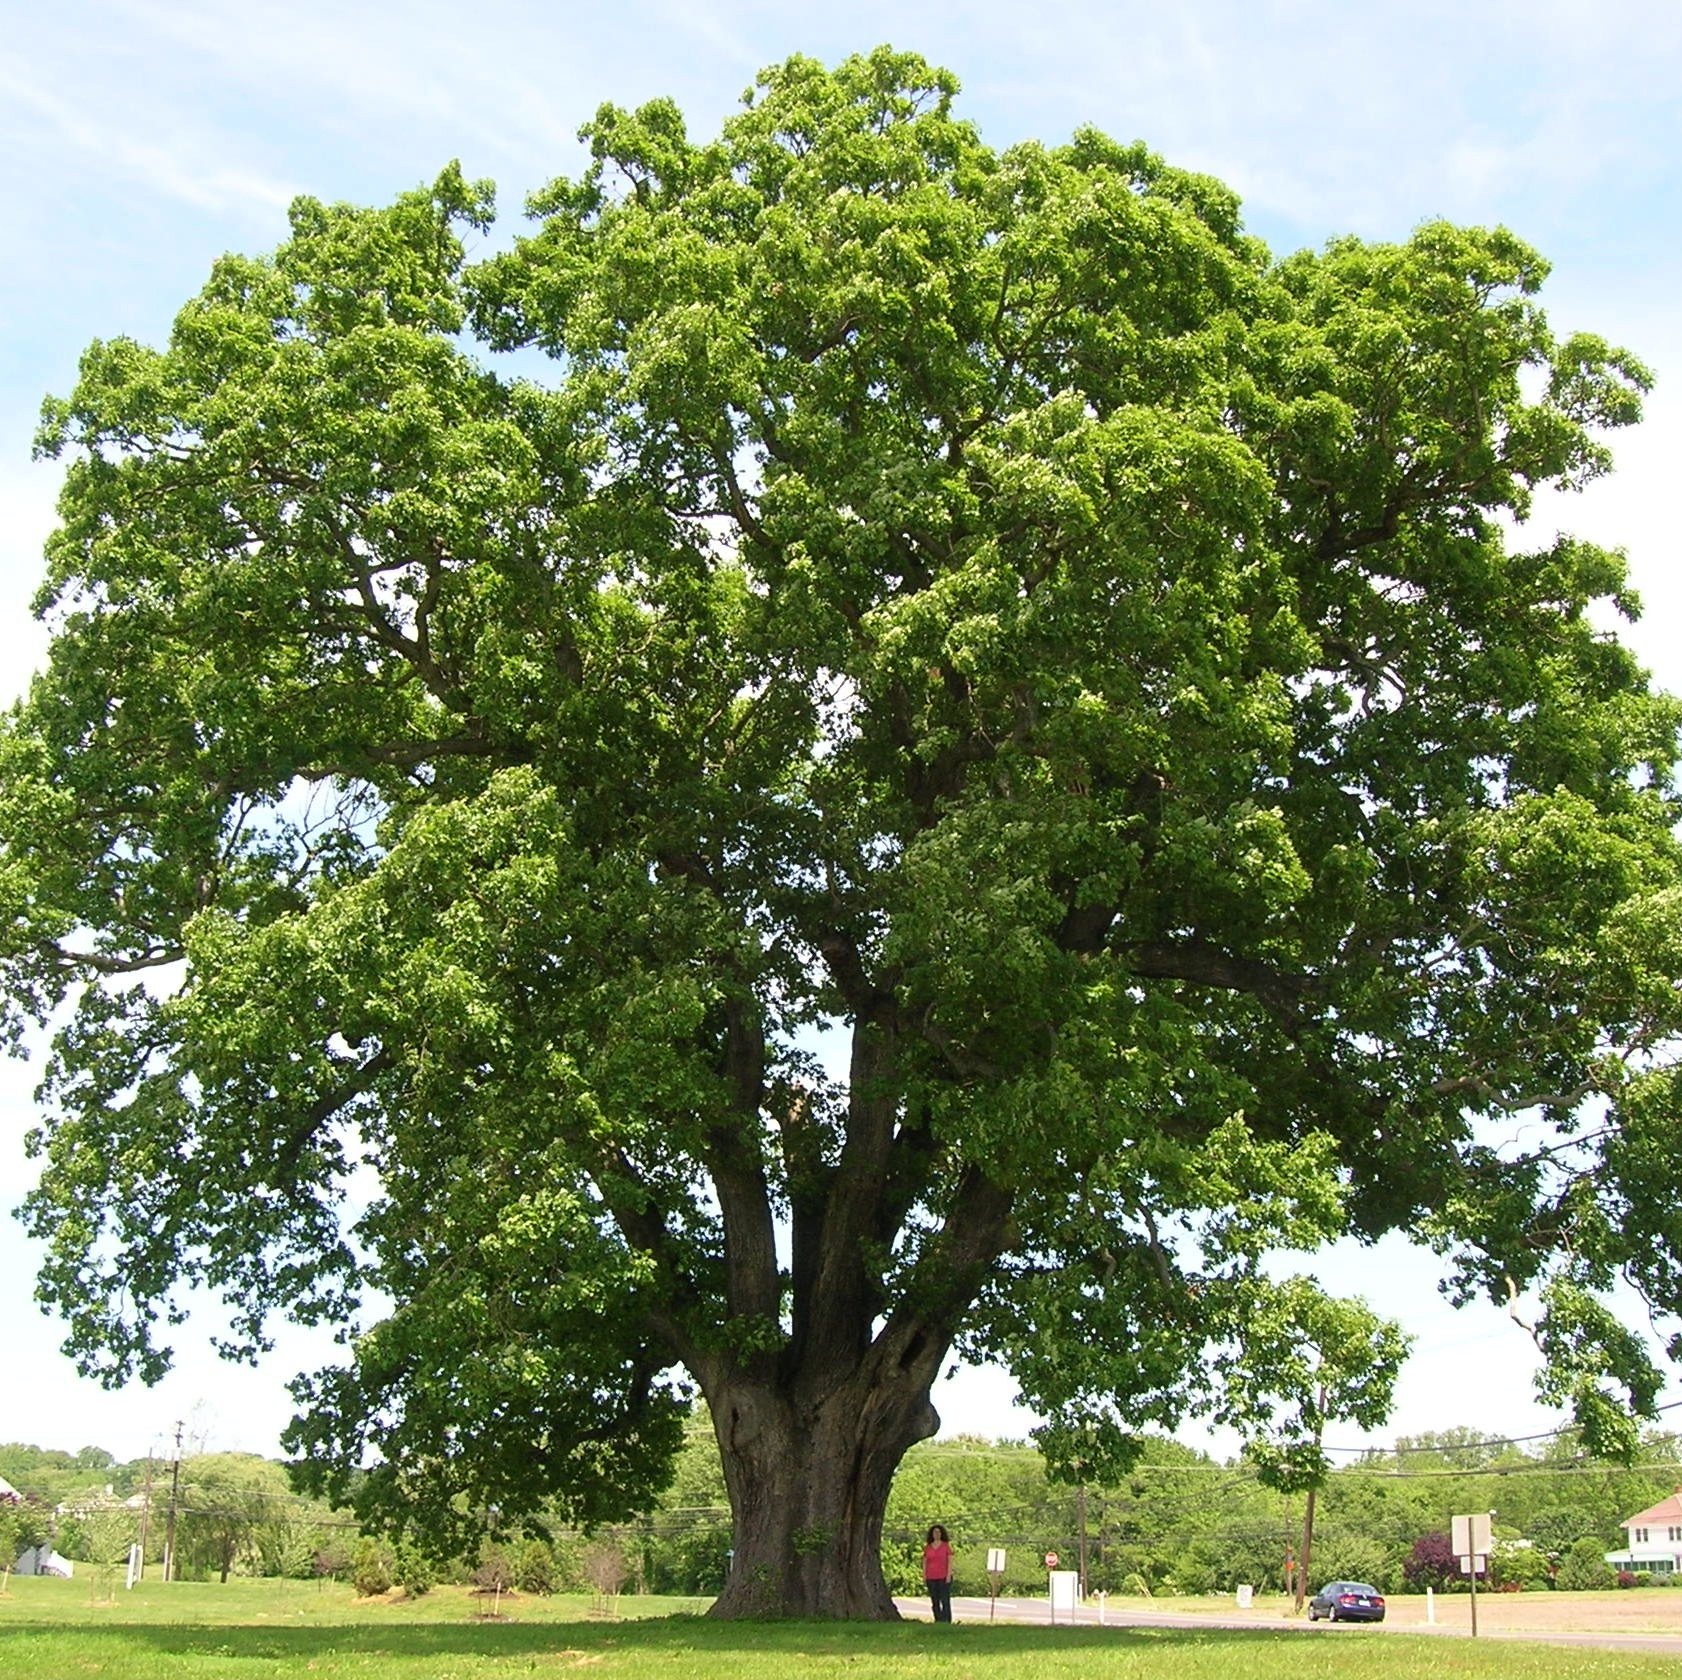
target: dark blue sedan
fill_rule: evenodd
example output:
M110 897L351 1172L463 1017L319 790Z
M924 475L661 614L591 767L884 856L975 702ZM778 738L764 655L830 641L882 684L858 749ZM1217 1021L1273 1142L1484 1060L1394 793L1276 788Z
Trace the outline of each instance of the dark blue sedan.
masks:
M1385 1615L1385 1599L1372 1585L1359 1582L1339 1581L1326 1584L1309 1602L1308 1611L1310 1621L1318 1621L1322 1616L1333 1622L1342 1620L1381 1622Z

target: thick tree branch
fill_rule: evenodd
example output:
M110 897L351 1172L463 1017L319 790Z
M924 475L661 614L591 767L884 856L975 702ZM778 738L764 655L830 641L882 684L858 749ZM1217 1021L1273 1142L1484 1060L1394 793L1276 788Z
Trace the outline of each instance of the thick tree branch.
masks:
M697 1339L691 1327L704 1311L704 1299L677 1254L675 1242L653 1196L617 1194L615 1184L641 1188L641 1179L626 1154L616 1148L602 1148L590 1176L603 1205L628 1246L655 1262L659 1280L645 1297L646 1321L651 1332L664 1344L674 1360L681 1362L705 1385L717 1370L718 1354Z
M57 967L74 970L79 969L113 977L143 972L183 960L185 948L175 945L154 945L138 955L127 958L115 958L94 953L73 951L56 942L46 948L50 961Z
M765 1040L756 1007L738 996L726 1005L723 1070L734 1092L735 1121L709 1130L706 1137L706 1160L719 1202L724 1232L726 1272L726 1307L732 1317L757 1317L775 1321L781 1307L771 1195L758 1142L759 1119L764 1099Z
M296 1169L305 1148L313 1136L352 1101L370 1090L379 1076L393 1065L394 1059L388 1049L381 1048L347 1075L344 1081L334 1089L325 1093L300 1113L288 1128L277 1156L277 1166L282 1177Z
M1119 948L1135 974L1146 979L1171 979L1253 995L1279 1014L1294 1015L1319 989L1319 982L1311 976L1291 972L1257 960L1236 956L1203 939L1192 937L1179 940L1123 945Z
M919 1263L917 1279L870 1345L874 1360L894 1367L901 1376L926 1384L936 1376L962 1320L975 1301L993 1265L1008 1248L1012 1238L1013 1195L972 1164L954 1188L950 1214Z
M881 1278L866 1247L876 1228L898 1110L894 1077L898 1054L898 1026L892 1008L879 1007L871 1016L854 1020L846 1133L839 1160L820 1197L807 1196L795 1211L801 1227L795 1240L809 1269L796 1279L788 1360L790 1370L827 1370L856 1362L869 1340L870 1326L881 1304Z

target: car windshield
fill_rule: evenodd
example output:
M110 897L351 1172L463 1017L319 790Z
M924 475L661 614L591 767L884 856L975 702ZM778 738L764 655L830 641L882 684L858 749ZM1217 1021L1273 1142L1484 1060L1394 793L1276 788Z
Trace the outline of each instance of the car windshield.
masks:
M1346 1582L1335 1584L1327 1588L1327 1592L1353 1595L1378 1596L1377 1589L1368 1584L1356 1582Z

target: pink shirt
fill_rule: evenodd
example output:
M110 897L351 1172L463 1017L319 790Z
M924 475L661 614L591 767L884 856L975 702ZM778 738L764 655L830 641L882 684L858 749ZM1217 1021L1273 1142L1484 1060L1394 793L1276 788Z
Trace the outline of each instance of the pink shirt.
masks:
M937 1542L926 1545L924 1555L924 1578L928 1581L942 1581L950 1579L951 1546L945 1542Z

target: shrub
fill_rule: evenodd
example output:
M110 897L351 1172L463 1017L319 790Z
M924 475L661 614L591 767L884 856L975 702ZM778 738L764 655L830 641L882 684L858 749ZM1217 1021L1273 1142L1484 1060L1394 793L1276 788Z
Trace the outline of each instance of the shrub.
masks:
M1547 1557L1539 1548L1508 1540L1497 1541L1491 1561L1491 1580L1499 1590L1508 1591L1548 1587L1552 1585L1552 1575Z
M514 1581L522 1592L546 1596L555 1592L559 1583L556 1558L552 1546L544 1540L534 1537L525 1542L513 1560Z
M419 1597L430 1591L436 1580L436 1570L431 1560L412 1544L406 1543L398 1548L394 1574L397 1583L410 1598Z
M1215 1565L1192 1550L1188 1550L1176 1560L1169 1580L1173 1592L1182 1595L1197 1595L1211 1592L1216 1587L1217 1572Z
M323 1546L315 1550L311 1562L311 1573L319 1580L328 1578L345 1579L351 1569L351 1560L341 1545L335 1543Z
M1379 1542L1359 1534L1333 1532L1315 1541L1310 1562L1310 1591L1329 1580L1350 1580L1370 1583L1381 1592L1391 1592L1397 1575L1391 1555Z
M1621 1589L1633 1588L1641 1584L1643 1577L1634 1572L1626 1570L1618 1570L1616 1574L1616 1586Z
M390 1560L383 1547L371 1537L364 1537L357 1546L352 1568L352 1582L358 1594L364 1597L372 1597L387 1593L393 1584Z
M308 1580L316 1577L317 1547L312 1533L295 1531L286 1535L283 1542L277 1549L274 1556L274 1572L287 1578Z
M1439 1589L1456 1584L1461 1578L1458 1561L1453 1551L1451 1537L1443 1533L1432 1533L1416 1539L1402 1567L1403 1579L1410 1589L1421 1592L1428 1587Z

